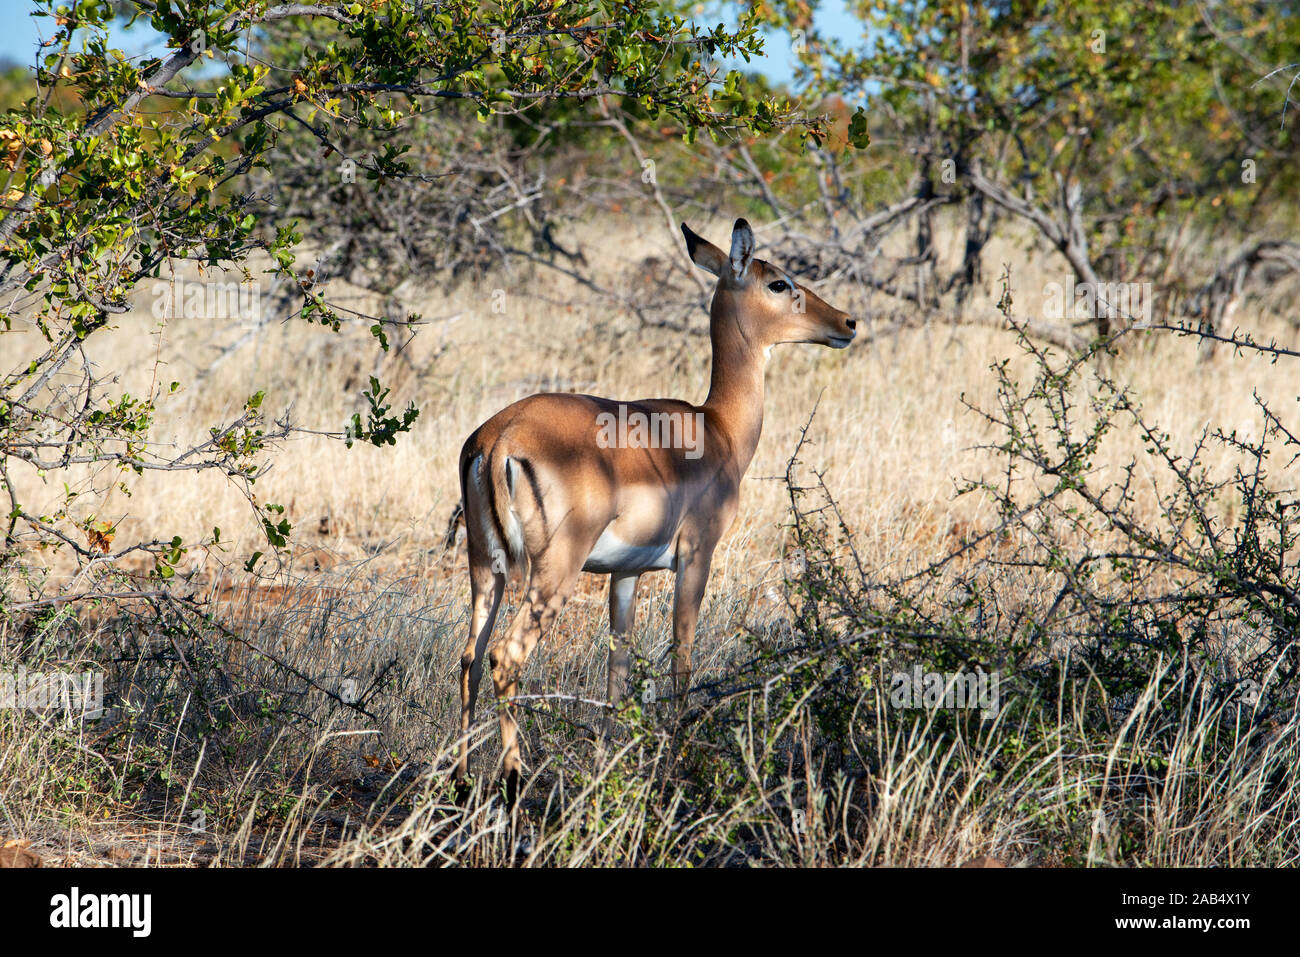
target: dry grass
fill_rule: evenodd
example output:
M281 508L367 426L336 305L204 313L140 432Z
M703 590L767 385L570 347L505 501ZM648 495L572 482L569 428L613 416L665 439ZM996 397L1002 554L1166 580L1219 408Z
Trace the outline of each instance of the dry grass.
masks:
M461 560L443 552L442 537L458 495L455 464L460 444L477 424L507 403L539 389L588 391L631 398L661 394L702 400L708 377L707 339L637 326L635 319L584 304L583 293L554 275L514 273L442 290L402 290L403 302L429 320L395 355L381 357L362 324L337 333L295 322L269 324L209 375L202 375L216 354L245 331L228 321L154 320L149 292L92 357L118 374L117 389L139 395L178 379L183 388L160 401L158 440L181 442L236 410L259 388L274 415L289 408L305 428L337 431L359 406L356 394L372 372L422 409L414 431L386 450L309 437L287 443L257 487L259 501L284 504L299 550L267 592L233 569L263 543L244 499L216 476L150 475L86 508L119 524L118 543L178 533L191 542L220 526L228 553L196 553L184 576L249 643L226 662L245 693L276 673L248 645L310 675L326 693L348 677L373 690L368 719L317 694L318 730L308 739L270 727L239 775L228 765L212 852L223 862L347 863L511 862L518 839L494 828L486 790L465 816L447 801L444 770L453 742L457 704L453 677L463 641L468 591ZM986 504L952 497L957 480L993 475L993 459L974 448L993 437L961 403L991 404L993 361L1023 362L1011 334L988 326L915 325L893 329L870 319L877 304L853 290L830 287L822 295L867 309L864 333L848 352L789 346L775 350L769 369L764 436L742 492L740 519L717 553L696 652L701 682L720 676L745 653L739 634L779 613L788 497L780 476L815 406L805 464L825 473L868 565L882 576L943 552L966 531L992 521ZM808 816L812 830L789 828L793 794L764 793L680 832L683 793L660 789L666 758L654 734L634 735L620 761L596 770L582 729L592 714L576 703L538 701L539 715L527 728L538 778L525 860L535 863L659 862L756 858L806 863L956 864L983 853L1052 864L1051 850L1035 846L1034 813L1074 814L1090 784L1060 766L1066 731L1019 758L1027 772L994 801L980 787L992 752L928 740L924 723L878 745L885 767L872 789L873 818L855 820L850 782L824 783L831 812ZM1252 392L1288 409L1296 393L1290 370L1256 359L1198 361L1195 342L1150 335L1131 342L1112 368L1141 398L1152 420L1189 445L1209 424L1253 435L1260 427ZM87 759L82 753L49 754L36 736L0 735L0 795L8 829L53 847L93 847L97 817L119 814L122 802L50 795L52 781ZM524 693L598 697L603 685L604 584L590 575L524 677ZM1150 806L1146 863L1196 864L1294 861L1294 842L1270 855L1240 833L1186 835L1168 825L1188 809L1208 816L1221 792L1206 793L1189 767L1178 771L1180 810ZM585 247L597 273L633 289L644 258L679 255L660 224L637 229L613 220L595 225ZM1064 277L1059 261L1007 240L993 245L988 262L1010 262L1020 312L1036 308L1043 283ZM670 596L668 575L650 576L639 616L639 650L652 674L662 673ZM28 475L19 496L38 512L62 499L62 482ZM1238 318L1259 337L1294 341L1293 329L1277 315L1244 315ZM185 776L168 784L161 801L174 822L193 806ZM1117 859L1104 830L1085 822L1086 861ZM1141 449L1137 436L1117 436L1102 467L1116 468ZM338 283L331 298L364 312L381 304ZM0 341L6 368L18 360L24 339L16 332ZM484 727L480 769L489 770L495 747L493 726ZM194 839L177 828L178 861L195 860ZM1261 811L1249 794L1232 806L1234 820ZM16 782L14 767L50 769L47 776ZM991 311L998 291L990 288L972 310ZM1210 719L1192 715L1186 733L1194 738ZM493 313L494 290L505 290L505 312ZM752 735L742 750L766 747Z
M706 338L638 327L635 319L594 306L565 277L520 272L442 291L403 290L403 304L429 321L397 355L382 356L362 321L338 333L299 322L271 322L206 378L208 363L246 330L230 320L153 319L150 289L136 297L145 308L121 318L119 334L92 343L91 356L105 369L117 371L117 389L137 396L181 381L182 389L159 400L157 440L179 444L237 412L250 393L267 390L266 409L275 416L290 408L302 428L337 432L362 405L358 395L372 371L392 387L395 407L414 400L422 412L414 430L393 448L353 447L320 437L292 440L274 459L274 470L258 484L259 501L283 503L301 541L355 559L382 553L406 563L438 545L459 494L455 466L460 445L477 424L510 402L538 390L585 391L629 398L664 395L702 401L710 369ZM769 367L763 438L746 483L742 513L717 566L728 582L753 578L753 569L774 556L786 502L778 477L812 409L816 460L856 528L872 529L872 561L893 563L973 515L955 512L950 499L955 479L983 474L989 461L970 450L991 436L959 398L987 407L993 395L989 364L1019 354L1011 334L994 328L920 324L906 329L872 321L881 301L866 300L856 289L821 288L831 302L855 303L868 319L858 342L845 352L790 345L775 350ZM1194 342L1152 335L1131 344L1116 370L1170 434L1190 441L1210 424L1251 434L1260 428L1252 391L1282 409L1295 393L1288 369L1259 360L1199 362ZM219 525L235 556L265 546L244 500L219 477L163 474L132 481L130 498L117 491L92 506L100 517L120 522L118 543L167 533L195 541ZM609 221L587 247L597 276L626 277L647 257L677 255L661 227L648 226L632 243ZM1033 314L1045 283L1062 279L1060 263L1048 253L1026 256L1019 241L993 243L987 261L1011 263L1018 314ZM37 510L56 507L63 495L61 479L26 477L20 498ZM1294 330L1282 316L1244 314L1239 321L1261 339L1294 340ZM331 299L364 312L378 312L382 303L339 281L331 287ZM11 332L2 343L6 368L22 355L23 334ZM1125 461L1141 445L1136 437L1110 445L1113 461ZM991 282L969 311L991 313L998 291ZM504 313L493 313L496 291L504 291ZM697 314L693 326L702 333L707 319Z

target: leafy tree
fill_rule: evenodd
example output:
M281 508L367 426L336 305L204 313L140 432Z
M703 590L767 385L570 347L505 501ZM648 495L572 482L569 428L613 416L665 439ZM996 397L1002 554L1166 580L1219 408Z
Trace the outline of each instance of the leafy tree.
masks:
M180 383L162 383L144 395L118 394L84 354L87 340L113 335L113 316L127 311L137 286L179 262L242 273L254 282L252 254L263 253L275 277L295 290L297 318L338 328L341 318L294 256L302 235L293 222L273 219L247 188L252 174L273 169L287 131L312 138L323 152L322 181L344 160L355 161L358 184L375 189L409 176L454 175L463 167L453 140L438 171L409 161L402 134L411 117L474 116L483 121L521 123L550 109L576 116L611 101L680 126L685 136L771 129L792 123L791 109L771 96L750 97L736 75L723 77L709 59L716 54L753 54L760 44L749 18L734 29L698 29L682 17L645 2L432 2L397 0L304 4L251 0L43 0L35 14L51 27L33 70L34 93L0 117L3 215L0 219L0 324L22 341L23 359L0 381L0 485L5 491L2 601L17 609L76 596L40 597L43 583L21 575L27 549L48 546L73 553L79 567L108 565L132 550L151 553L156 577L166 579L187 550L219 540L115 542L113 521L92 513L98 493L147 470L220 471L241 488L259 512L269 546L283 547L291 530L278 505L255 503L251 488L263 471L266 450L295 429L290 421L267 422L260 391L192 448L174 449L149 443L159 408ZM371 380L368 412L335 433L342 439L388 444L411 428L418 411L390 409L383 385ZM20 500L14 478L22 469L69 482L66 503L53 514L35 514ZM167 45L166 54L134 60L111 45L109 27L147 23ZM388 348L386 328L400 319L371 317L379 348ZM377 146L353 157L348 144L364 140Z
M819 35L812 2L766 4L769 21L806 32L802 77L814 89L866 93L872 100L872 116L901 156L915 155L918 197L942 196L966 204L968 229L963 285L979 275L979 259L995 209L1032 224L1065 258L1082 282L1154 280L1169 299L1187 291L1189 280L1178 274L1188 229L1249 242L1238 254L1250 265L1269 260L1270 249L1251 236L1273 207L1298 195L1295 112L1285 112L1300 28L1294 5L1257 0L1226 0L1211 5L1164 0L862 0L847 6L862 23L861 39ZM1101 309L1096 328L1105 334L1114 315ZM922 240L916 256L933 256Z

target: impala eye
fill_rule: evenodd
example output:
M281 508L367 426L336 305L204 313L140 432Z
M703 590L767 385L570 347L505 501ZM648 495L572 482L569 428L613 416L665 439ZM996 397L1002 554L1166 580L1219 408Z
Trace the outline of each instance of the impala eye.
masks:
M783 280L777 280L769 284L768 288L775 293L783 293L789 290L790 288L789 284Z

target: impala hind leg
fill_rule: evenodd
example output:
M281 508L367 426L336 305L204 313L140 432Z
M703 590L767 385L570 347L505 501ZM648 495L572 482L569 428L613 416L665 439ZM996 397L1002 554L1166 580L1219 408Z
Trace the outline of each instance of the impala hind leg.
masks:
M471 590L471 612L468 640L461 661L460 689L461 709L461 735L459 757L454 776L458 783L463 782L468 772L469 732L472 722L483 666L483 657L496 620L505 586L506 575L494 574L490 566L471 560L470 568Z
M631 658L631 631L633 626L639 573L613 573L610 577L609 606L611 634L607 673L607 699L610 709L603 724L603 734L607 737L614 727L614 710L627 692L627 680Z
M542 562L535 562L528 585L524 602L501 639L490 646L489 657L495 691L498 701L502 742L503 775L506 782L508 807L513 808L517 798L521 766L517 724L512 700L516 693L518 680L525 664L538 642L550 628L564 606L575 585L580 568L560 574Z

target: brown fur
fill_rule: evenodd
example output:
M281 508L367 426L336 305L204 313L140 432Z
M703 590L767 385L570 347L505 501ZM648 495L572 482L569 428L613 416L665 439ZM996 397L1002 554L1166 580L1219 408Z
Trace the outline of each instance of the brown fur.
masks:
M691 260L718 277L709 320L713 362L709 394L699 407L677 399L647 399L624 403L588 395L540 394L520 400L489 419L468 438L459 457L472 593L471 625L461 671L462 741L457 778L468 772L468 735L483 665L508 573L517 572L527 579L522 607L490 651L494 689L500 701L504 770L513 795L520 767L516 725L510 705L523 664L556 619L584 569L610 574L611 644L607 693L612 707L624 695L638 579L643 572L670 566L676 575L673 618L672 677L675 696L682 701L690 681L692 644L714 549L736 515L741 481L755 451L762 429L766 349L781 342L807 342L846 347L855 334L853 320L767 262L753 258L753 235L745 220L737 220L729 255L682 226ZM618 418L620 404L632 413L701 416L696 458L685 448L601 447L601 413ZM772 290L777 281L793 288Z

